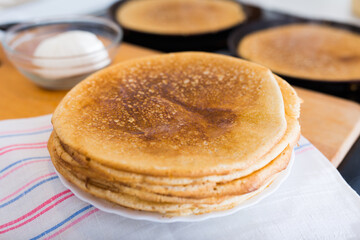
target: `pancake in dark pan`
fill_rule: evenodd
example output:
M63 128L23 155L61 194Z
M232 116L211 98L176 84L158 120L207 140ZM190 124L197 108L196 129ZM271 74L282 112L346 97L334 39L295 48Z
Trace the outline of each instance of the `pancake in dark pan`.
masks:
M115 3L109 10L109 16L124 29L124 40L140 45L163 51L204 50L214 50L226 47L226 40L229 33L238 26L242 24L259 18L261 12L258 8L241 4L235 1L229 0L207 0L203 1L189 0L128 0Z
M276 20L263 20L254 22L238 28L232 32L228 40L228 45L233 55L239 56L266 65L292 84L339 96L346 94L351 97L359 94L355 90L359 85L360 78L358 69L359 63L358 53L359 46L358 42L360 29L354 26L326 21L309 20L298 18L285 16L277 14L283 16ZM288 41L287 46L281 47L268 45L268 51L277 51L272 60L279 60L279 58L283 58L282 62L288 65L292 62L296 62L296 66L295 70L286 69L277 62L277 66L270 66L271 64L262 60L240 54L238 51L239 44L247 37L262 31L276 31L273 40L281 41L280 30L285 29L286 25L295 25L300 26L306 26L310 31L303 28L302 32L296 32L292 35L302 34L302 36L295 37L297 40ZM296 48L290 55L290 61L288 57L284 57L285 50L289 51L289 47L295 47L295 43L298 49L307 47L309 51L304 51L296 54ZM313 33L312 40L308 39L302 43L298 41L301 37L306 39L312 31ZM306 53L310 53L310 57L307 61L299 60L300 57L304 58ZM348 44L354 45L351 49L351 55ZM319 44L320 41L326 41L326 44ZM320 32L313 30L321 28ZM301 64L308 65L302 68ZM306 71L311 67L312 71ZM324 35L319 37L315 35ZM296 57L298 61L294 61ZM317 58L321 58L319 62Z

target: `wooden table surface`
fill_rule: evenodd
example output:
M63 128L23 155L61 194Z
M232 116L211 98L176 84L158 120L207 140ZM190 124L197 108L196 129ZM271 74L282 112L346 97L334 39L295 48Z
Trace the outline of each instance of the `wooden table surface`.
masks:
M301 116L300 121L302 129L302 134L307 138L336 166L340 163L360 133L360 106L356 103L330 96L302 89L296 88L297 92L304 101L302 105ZM32 117L52 113L55 108L67 91L49 91L38 87L28 80L18 72L6 58L2 49L0 49L0 119L8 119ZM125 43L119 47L119 51L114 63L133 58L155 54L158 52Z

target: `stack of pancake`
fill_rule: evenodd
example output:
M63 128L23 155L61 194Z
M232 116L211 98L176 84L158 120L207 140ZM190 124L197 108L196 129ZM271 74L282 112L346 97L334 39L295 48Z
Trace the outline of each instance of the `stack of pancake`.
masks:
M79 84L66 95L55 111L52 120L54 127L48 146L54 166L69 181L90 194L128 208L145 211L157 212L167 216L181 216L195 214L200 214L232 208L266 188L288 165L293 148L299 138L300 130L298 119L300 111L300 100L292 87L265 67L235 58L215 54L194 52L166 54L124 62L96 73Z

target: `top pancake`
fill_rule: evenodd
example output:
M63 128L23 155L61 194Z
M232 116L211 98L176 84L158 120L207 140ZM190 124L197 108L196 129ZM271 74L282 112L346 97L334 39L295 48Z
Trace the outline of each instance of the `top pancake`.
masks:
M125 3L116 11L117 19L121 25L127 28L143 32L170 35L188 35L214 32L226 29L234 26L245 20L245 15L240 4L234 1L224 0L204 0L200 1L196 0L133 0Z
M190 52L186 53L167 54L128 61L103 70L94 74L79 84L66 95L55 111L52 120L56 133L62 142L83 155L106 166L116 169L149 175L183 177L196 177L217 174L226 174L235 170L245 169L256 162L278 142L285 133L286 127L283 99L278 85L273 75L268 69L252 63L230 57L206 53Z
M360 35L355 33L340 29L323 25L309 24L290 24L256 32L248 35L239 43L238 52L240 56L268 67L273 71L277 73L293 77L317 80L337 81L338 80L360 80Z

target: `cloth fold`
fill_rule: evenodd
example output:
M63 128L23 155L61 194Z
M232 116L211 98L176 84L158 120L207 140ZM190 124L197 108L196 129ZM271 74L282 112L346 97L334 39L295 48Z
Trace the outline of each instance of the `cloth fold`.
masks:
M240 239L360 239L360 197L353 191L327 159L309 142L303 136L295 150L295 162L289 177L276 192L256 205L229 216L191 223L157 223L133 220L100 211L91 205L76 198L71 192L62 185L54 170L46 146L48 138L52 130L50 121L51 115L34 118L0 121L0 239Z

